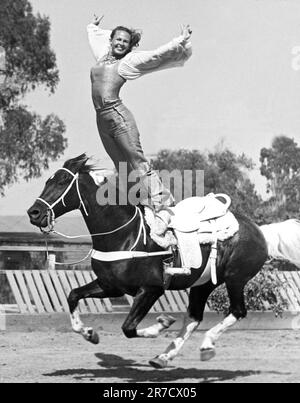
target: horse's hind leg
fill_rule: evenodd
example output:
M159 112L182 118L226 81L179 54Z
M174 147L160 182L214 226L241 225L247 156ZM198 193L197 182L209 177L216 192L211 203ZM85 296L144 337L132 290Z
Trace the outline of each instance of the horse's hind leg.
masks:
M181 330L177 336L168 347L163 354L161 354L148 362L155 368L160 369L167 367L169 361L174 359L182 348L185 343L190 337L197 328L201 322L191 319L187 314L184 318L184 324Z
M98 283L97 279L86 285L72 290L68 298L68 303L70 311L71 321L73 331L80 334L88 341L94 344L99 344L99 337L97 333L90 327L85 327L80 317L77 307L80 300L84 298L99 298L99 299L118 296L121 296L122 294L115 292L111 292L109 293L101 288Z
M246 317L247 311L245 305L245 301L244 292L245 282L238 282L233 280L235 279L231 279L225 283L226 285L230 301L230 310L228 316L220 323L208 331L205 335L205 337L200 349L201 357L201 361L207 361L211 359L216 355L216 351L215 344L222 334L230 328L235 325L237 321Z
M172 342L167 348L164 353L150 360L150 364L154 367L158 369L164 368L168 365L169 361L174 359L177 356L187 340L190 338L193 333L197 328L202 321L205 307L208 298L211 293L216 287L210 282L200 286L191 288L189 298L189 302L188 315L185 315L184 320L183 326L176 338Z

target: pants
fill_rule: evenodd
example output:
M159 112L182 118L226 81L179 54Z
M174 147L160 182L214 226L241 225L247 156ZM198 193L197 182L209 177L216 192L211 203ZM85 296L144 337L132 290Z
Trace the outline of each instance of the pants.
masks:
M174 198L168 189L164 186L156 172L153 171L143 152L140 140L140 135L134 118L132 114L124 105L121 100L105 102L103 108L97 110L97 124L99 133L105 149L112 160L119 174L119 162L127 163L128 174L134 171L140 179L147 193L147 199L150 197L150 204L157 212L164 207L169 207L174 206ZM149 205L149 200L141 200L141 204L145 204Z

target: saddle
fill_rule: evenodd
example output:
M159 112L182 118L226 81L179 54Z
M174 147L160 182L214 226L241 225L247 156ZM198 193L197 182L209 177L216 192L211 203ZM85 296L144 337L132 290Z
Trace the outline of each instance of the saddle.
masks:
M232 213L228 210L231 204L231 198L224 194L215 194L211 193L204 197L194 197L184 200L171 209L173 213L169 226L175 237L183 268L175 268L168 264L166 270L169 275L183 274L187 275L191 273L191 269L200 269L203 261L201 247L202 244L211 244L211 250L208 266L205 271L206 276L210 270L212 282L217 285L216 265L217 253L217 242L226 240L231 237L239 230L239 226L238 222ZM170 239L170 230L166 238Z

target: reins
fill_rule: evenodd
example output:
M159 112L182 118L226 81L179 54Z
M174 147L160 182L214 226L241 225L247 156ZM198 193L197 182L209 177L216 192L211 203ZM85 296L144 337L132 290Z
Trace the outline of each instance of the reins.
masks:
M75 239L89 237L104 236L113 234L118 232L129 225L134 221L137 216L137 215L139 211L141 215L142 214L138 208L136 206L136 210L134 215L127 223L116 229L111 231L99 233L84 235L76 235L74 236L66 235L53 229L51 232L62 237L69 239Z

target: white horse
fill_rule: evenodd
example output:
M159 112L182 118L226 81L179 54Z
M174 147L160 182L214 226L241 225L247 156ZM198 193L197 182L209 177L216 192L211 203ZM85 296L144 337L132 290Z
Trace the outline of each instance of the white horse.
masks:
M296 219L290 219L279 223L275 223L266 225L259 226L267 242L269 256L276 259L283 259L289 261L299 268L300 268L300 221Z

